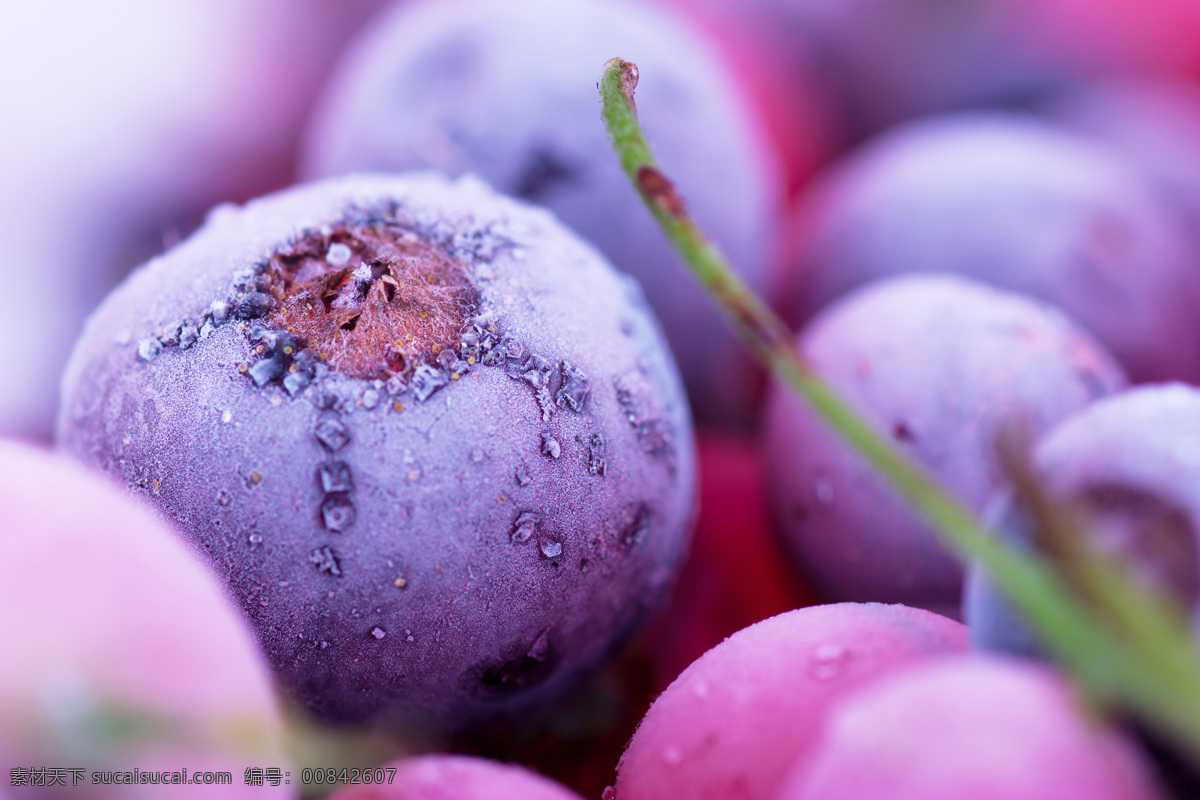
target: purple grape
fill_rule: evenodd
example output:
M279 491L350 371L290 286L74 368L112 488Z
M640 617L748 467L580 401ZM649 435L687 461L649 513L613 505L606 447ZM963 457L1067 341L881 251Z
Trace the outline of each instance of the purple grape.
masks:
M1001 484L1001 474L990 453L994 424L1009 415L1020 415L1037 431L1125 384L1120 368L1091 338L1054 307L947 275L910 275L865 286L827 308L799 337L798 344L816 369L862 413L970 508L980 510ZM962 569L894 490L836 437L791 393L776 385L769 396L765 427L765 447L775 520L786 545L813 586L831 600L898 602L957 615Z
M700 422L747 424L755 399L752 363L672 250L622 173L598 114L596 83L604 62L616 55L639 64L638 102L645 108L645 126L667 172L678 184L692 214L757 290L765 289L776 238L784 183L752 106L704 40L669 11L617 0L536 0L426 2L398 3L348 52L311 123L302 175L319 178L353 171L434 168L450 176L475 172L502 192L546 206L642 284L671 345Z
M91 317L68 366L57 436L62 447L143 493L205 552L248 614L283 685L319 717L335 721L464 728L545 701L603 659L660 599L687 544L696 476L688 410L673 363L637 287L545 212L500 197L472 177L453 182L424 173L410 176L359 176L303 186L238 207L218 207L198 234L133 274Z
M1200 379L1200 316L1193 312L1200 295L1200 274L1193 265L1195 251L1177 216L1139 173L1116 153L1079 135L1031 117L976 113L920 122L889 133L830 176L815 192L800 221L804 229L795 264L797 274L796 315L802 319L852 288L875 278L917 271L954 273L1047 300L1074 317L1108 347L1135 380Z

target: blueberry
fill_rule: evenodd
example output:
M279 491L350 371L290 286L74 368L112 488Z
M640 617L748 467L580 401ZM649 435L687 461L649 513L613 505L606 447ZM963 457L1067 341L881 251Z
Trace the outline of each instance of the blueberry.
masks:
M1069 0L1012 1L1006 0L751 0L748 5L766 6L777 26L792 41L794 57L808 64L840 112L840 126L856 140L904 121L939 112L985 107L1025 108L1069 83L1129 72L1195 73L1195 31L1200 29L1200 9L1185 0L1102 0L1086 3Z
M1024 416L1036 432L1125 384L1120 368L1089 336L1055 308L949 275L911 275L865 286L825 309L797 340L813 364L857 409L971 509L980 511L1002 482L991 454L993 427L1010 414ZM828 599L899 602L957 615L962 569L896 492L820 423L791 393L776 386L768 400L764 439L774 516L784 540L802 570Z
M1188 227L1195 237L1200 225L1200 156L1194 144L1200 139L1200 91L1192 84L1181 81L1143 78L1082 84L1061 93L1043 106L1044 113L1054 120L1095 138L1119 150L1145 173L1187 219Z
M834 797L903 800L953 800L984 796L992 800L1045 800L1063 798L1098 800L1151 800L1160 796L1149 766L1130 740L1082 708L1074 687L1061 676L1041 666L975 655L953 655L926 661L888 675L848 698L829 715L829 720L811 744L806 758L796 760L776 797L780 800L814 800Z
M1171 598L1194 620L1200 620L1200 471L1200 390L1182 383L1139 387L1107 398L1064 419L1041 438L1034 453L1035 467L1051 495L1079 505L1085 515L1087 532L1093 545L1128 563L1137 579ZM1040 653L1034 637L982 571L973 569L964 602L964 617L971 626L972 643L980 647L1024 654ZM1008 538L1029 547L1034 535L1030 519L1009 501L1002 518L1001 531Z
M966 631L960 623L928 612L897 605L843 603L794 609L739 630L698 658L654 701L631 738L618 766L615 793L620 800L656 800L660 798L774 798L791 763L803 759L838 706L892 673L901 672L926 659L940 659L966 650Z
M376 774L387 779L387 797L399 800L417 800L424 798L443 800L582 800L578 794L528 768L472 756L440 754L431 754L400 759L373 770L364 770L362 785L344 787L330 796L331 800L375 800L380 797L380 790L369 785Z
M778 0L770 5L778 25L790 34L797 57L814 63L816 74L832 98L845 133L854 141L911 118L952 109L975 106L1016 106L1041 96L1073 72L1061 51L1049 53L1026 16L1006 0L955 0L930 4L921 0Z
M268 666L241 614L203 563L152 510L109 481L62 456L0 438L0 625L6 633L0 683L0 756L4 761L6 786L46 787L57 769L69 792L81 798L133 796L133 792L91 785L136 769L153 774L154 785L142 787L141 796L169 797L179 794L159 786L161 772L181 782L183 765L198 772L263 761L287 769L283 725ZM221 787L221 798L293 798L290 786L245 788L238 773L235 785ZM37 788L15 788L12 795L49 796ZM80 768L80 785L72 790L74 767Z
M784 187L752 109L724 65L699 36L668 11L622 0L569 2L538 0L426 2L397 3L347 54L310 125L302 175L320 178L356 170L400 170L432 167L452 176L474 171L499 190L547 207L641 283L672 347L700 422L748 423L755 398L752 367L747 356L656 227L621 171L597 112L596 82L603 63L616 54L636 62L643 72L638 94L649 136L667 171L678 183L691 212L756 289L765 289Z
M793 298L797 320L809 315L829 301L874 278L919 271L954 273L1046 300L1065 310L1104 343L1135 380L1200 379L1200 315L1193 313L1200 296L1200 281L1192 263L1195 252L1177 216L1137 171L1117 153L1075 133L1025 115L970 114L918 122L889 133L832 174L816 191L798 221L804 228L793 266L800 286Z
M465 728L545 701L603 659L661 597L687 544L695 480L688 408L670 354L624 278L548 214L498 196L473 177L454 181L425 174L402 177L357 176L311 184L215 213L195 236L132 275L92 316L67 368L58 436L61 446L147 495L206 554L249 616L282 684L319 717L335 721ZM233 316L189 348L166 347L150 362L137 357L137 338L170 320L197 317L216 300L234 306L255 292L271 299L253 322ZM260 382L255 367L278 358L284 371ZM636 541L628 543L630 507L644 508ZM654 424L662 444L647 452L641 427ZM113 334L127 326L137 333L124 345ZM596 469L596 442L603 442L603 468ZM485 367L484 350L506 354ZM288 385L298 371L307 375L305 386ZM449 369L438 356L454 353Z

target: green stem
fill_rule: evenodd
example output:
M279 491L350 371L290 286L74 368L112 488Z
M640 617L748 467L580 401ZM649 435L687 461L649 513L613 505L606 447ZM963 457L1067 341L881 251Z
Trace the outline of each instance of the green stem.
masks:
M967 508L943 489L857 413L804 361L784 323L743 283L689 217L682 198L657 165L637 118L633 97L638 78L636 65L614 58L606 63L600 80L601 114L622 167L645 203L692 272L713 297L747 347L780 380L796 391L835 432L872 465L963 559L980 562L1037 633L1050 652L1074 674L1078 682L1097 700L1118 703L1142 717L1153 727L1175 738L1200 762L1200 660L1187 637L1154 635L1154 646L1119 635L1118 629L1090 609L1041 555L1020 551L990 534ZM1158 608L1145 603L1133 607L1138 594L1119 573L1114 580L1118 605L1155 618L1146 628L1159 634L1179 628Z

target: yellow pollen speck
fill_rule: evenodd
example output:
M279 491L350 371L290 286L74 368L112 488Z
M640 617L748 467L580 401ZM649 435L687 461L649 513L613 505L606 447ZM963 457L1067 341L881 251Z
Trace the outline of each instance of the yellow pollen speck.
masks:
M415 481L419 478L420 474L418 470L412 469L407 472L406 476L409 481Z
M394 412L400 412L404 411L405 407L403 403L399 402L395 402L391 405Z
M294 363L289 366L289 370L287 370L291 373L294 373L298 371L298 365Z
M394 581L394 585L398 588L404 588L407 584L407 580L402 577L397 577Z
M265 346L263 345L258 345L255 349L255 353L262 354L265 350Z
M444 569L443 565L439 564L438 563L435 567L436 571L440 573L444 571Z
M451 381L452 380L459 380L461 376L460 375L460 374L456 372L452 372L450 376Z
M468 356L467 361L468 365L473 366L476 362L476 358L475 360L474 356Z
M432 345L432 352L435 354L439 353L441 349L441 346L437 344L433 344L435 345Z
M161 483L159 478L155 478L153 484L155 493L159 492L161 488Z
M502 494L501 494L497 496L497 501L498 503L502 503L506 502L506 497Z
M257 472L252 472L249 477L249 479L252 483L256 484L260 482L262 476Z
M248 371L249 367L248 363L242 363L238 365L237 369L239 373L244 374Z
M289 345L290 346L285 346L283 349L283 353L286 355L290 355L293 351L293 347Z

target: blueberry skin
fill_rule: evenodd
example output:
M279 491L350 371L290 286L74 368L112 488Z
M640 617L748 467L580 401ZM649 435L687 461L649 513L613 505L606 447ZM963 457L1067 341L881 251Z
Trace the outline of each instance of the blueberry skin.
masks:
M1044 666L975 654L955 654L925 660L887 675L850 696L833 710L805 759L797 760L773 798L780 800L819 800L825 798L887 798L891 800L961 800L966 797L993 800L1153 800L1161 797L1156 772L1131 739L1082 710L1074 687L1060 674Z
M616 55L639 64L641 77L636 93L646 131L665 171L678 186L692 214L756 291L767 289L771 260L777 257L784 180L753 108L704 39L668 10L622 2L535 0L399 3L349 49L310 123L300 175L308 179L359 170L435 169L451 176L474 172L500 191L547 207L640 282L665 331L700 423L748 426L756 400L753 364L657 227L620 168L598 114L597 82L604 63Z
M1130 163L1115 152L1087 138L1029 116L984 113L958 115L914 123L887 134L830 175L815 189L798 222L802 230L792 263L798 285L792 298L795 319L804 319L831 300L872 279L915 271L953 273L1047 300L1070 314L1107 346L1135 380L1200 379L1200 317L1193 312L1200 295L1200 274L1193 266L1194 251L1179 218Z
M847 135L858 141L899 123L930 114L976 108L1029 108L1065 86L1115 75L1144 74L1195 74L1196 30L1200 30L1200 10L1185 0L1099 0L1085 3L1066 0L757 0L750 6L766 6L777 17L777 26L791 38L797 57L813 63L839 107Z
M790 32L800 54L816 64L838 106L847 136L857 140L915 117L971 106L1018 106L1042 95L1072 73L1066 63L1034 45L1036 41L1008 0L951 0L932 4L921 0L776 0L770 3L781 26Z
M1196 232L1200 227L1200 157L1195 144L1200 140L1200 93L1194 84L1159 77L1091 82L1072 87L1051 99L1040 109L1047 117L1117 149L1141 170L1167 197L1175 209L1186 216L1188 227L1194 238L1200 238Z
M1088 335L1055 308L956 277L930 274L903 276L863 287L824 310L796 340L816 370L871 422L968 507L980 511L1002 483L991 454L994 424L1011 415L1023 416L1036 432L1126 383L1120 368ZM775 384L768 399L763 439L776 527L800 570L827 600L901 602L957 617L963 569L904 501L785 388Z
M1200 631L1200 545L1196 538L1200 519L1200 390L1184 384L1164 384L1134 388L1103 400L1066 418L1042 437L1034 453L1035 464L1047 490L1056 497L1081 504L1092 523L1087 529L1096 545L1127 560L1134 567L1135 574L1173 596L1190 615L1195 629ZM1038 656L1041 652L1032 633L982 569L973 566L962 612L970 626L972 645L984 649ZM999 531L1008 539L1028 548L1033 538L1032 522L1010 503Z
M218 207L197 235L133 273L90 318L64 375L58 443L143 494L203 549L252 621L282 685L319 717L337 721L461 729L544 702L606 657L660 599L682 558L690 536L695 476L690 416L677 372L635 284L545 212L498 196L477 180L416 176L350 176L291 189L238 207ZM285 242L356 213L398 219L465 265L479 295L479 318L489 320L521 353L508 367L476 364L458 380L443 379L422 402L416 383L391 396L389 385L314 368L311 384L293 393L277 378L260 383L238 366L257 362L234 288ZM551 365L547 396L540 396L522 368L538 356ZM201 329L199 338L185 349L171 332L183 318ZM586 382L586 393L568 391L566 363Z

